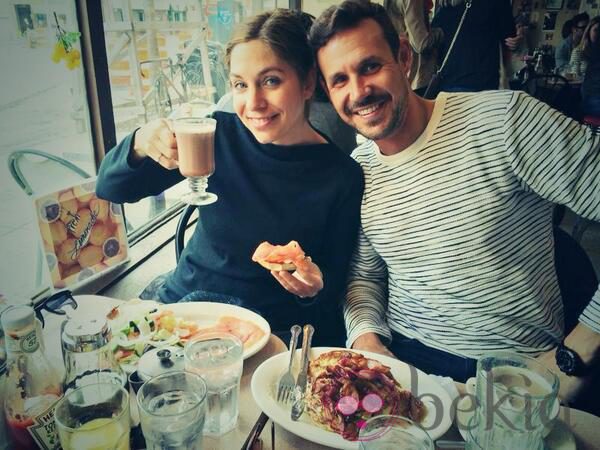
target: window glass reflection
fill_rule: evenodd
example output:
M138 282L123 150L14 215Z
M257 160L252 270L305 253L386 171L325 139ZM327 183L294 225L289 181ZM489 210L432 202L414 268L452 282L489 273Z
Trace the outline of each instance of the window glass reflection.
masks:
M0 293L11 301L32 298L49 282L42 265L37 226L34 217L32 198L23 191L9 171L8 164L10 155L25 149L39 150L72 163L93 176L95 169L83 70L81 65L79 40L76 36L67 51L58 49L57 34L59 27L66 33L78 33L78 27L74 0L59 0L50 2L36 2L17 4L10 2L0 2L0 57L2 61L0 91L0 188ZM27 153L19 159L19 166L35 195L57 189L82 178L61 164Z

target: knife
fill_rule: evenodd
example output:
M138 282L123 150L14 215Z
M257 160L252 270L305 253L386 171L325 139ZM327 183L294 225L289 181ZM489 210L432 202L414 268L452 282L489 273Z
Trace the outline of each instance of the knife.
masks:
M301 354L302 366L297 378L296 385L294 392L294 396L295 400L292 406L291 415L291 420L296 421L300 418L304 411L305 405L305 393L307 382L307 374L310 356L310 350L311 342L314 331L314 327L308 324L304 326L303 331L302 353Z

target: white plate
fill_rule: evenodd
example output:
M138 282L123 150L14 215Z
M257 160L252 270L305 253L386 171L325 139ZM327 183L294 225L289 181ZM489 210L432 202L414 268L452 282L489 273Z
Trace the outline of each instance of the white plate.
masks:
M271 332L270 326L266 320L261 316L254 312L245 308L228 304L199 301L197 302L186 302L180 303L159 305L159 308L170 310L178 317L188 320L194 321L201 327L206 327L214 325L221 316L232 316L252 323L259 327L264 333L263 337L258 341L249 347L244 349L243 356L245 360L258 352L265 346L269 339Z
M323 429L314 424L307 414L303 415L299 421L295 422L291 420L290 415L291 405L284 405L276 401L276 388L279 377L286 370L290 355L286 352L274 356L265 361L256 369L251 381L251 388L254 399L258 405L273 421L289 431L309 441L339 449L358 450L358 442L347 441L337 434ZM415 389L411 388L411 370L409 365L393 358L369 352L361 351L364 356L378 361L390 367L394 377L403 387L410 388L416 396L420 396L428 411L427 415L421 424L433 439L437 439L445 433L452 424L451 413L451 399L445 389L429 376L417 369L412 372L417 374L413 383ZM311 359L315 358L321 354L333 350L349 350L337 348L322 347L311 349ZM300 349L296 355L295 368L300 366Z
M554 422L552 429L544 439L545 447L546 450L576 450L576 444L574 436L565 423L561 419L557 418ZM457 404L455 420L458 429L462 437L466 440L466 435L465 424L468 424L473 414L472 403L472 396L464 396Z
M171 310L178 317L196 322L201 327L208 327L214 325L221 316L232 316L253 323L264 332L264 336L250 347L244 349L243 357L246 359L260 351L268 342L271 332L270 326L264 318L252 311L238 306L220 303L206 302L189 302L169 304L162 304L154 301L136 300L124 301L101 296L84 295L86 296L75 296L76 300L82 301L82 309L69 312L69 316L76 316L82 313L86 316L97 316L97 314L107 314L113 307L118 305L122 307L126 304L128 308L139 310L141 315L153 308Z

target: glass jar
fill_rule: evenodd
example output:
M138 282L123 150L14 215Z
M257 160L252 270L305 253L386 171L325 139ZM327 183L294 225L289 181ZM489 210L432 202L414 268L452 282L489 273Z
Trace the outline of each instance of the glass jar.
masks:
M109 382L125 386L127 378L124 372L116 361L114 357L110 343L112 336L110 328L106 319L72 318L63 323L61 335L61 342L66 372L65 381L65 391L92 384Z
M41 329L38 325L33 308L29 306L12 306L3 312L0 318L4 330L7 355L7 370L4 389L4 409L9 435L13 442L13 447L21 450L48 449L60 449L54 421L54 406L62 395L62 380L50 363L43 350Z

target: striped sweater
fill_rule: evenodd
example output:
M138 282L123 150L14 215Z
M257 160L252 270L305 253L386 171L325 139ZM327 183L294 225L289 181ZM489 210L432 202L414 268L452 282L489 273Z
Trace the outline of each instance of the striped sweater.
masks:
M478 94L439 94L429 123L420 137L408 148L392 156L382 155L374 141L365 141L352 155L362 166L365 176L359 243L354 255L344 310L349 346L363 333L375 332L389 342L390 329L428 345L454 354L477 358L489 350L510 349L534 355L552 348L563 335L563 309L554 266L553 238L551 218L554 203L563 204L584 217L600 221L600 166L599 137L526 94L512 91L492 91ZM600 291L596 291L593 299L579 320L600 334Z

